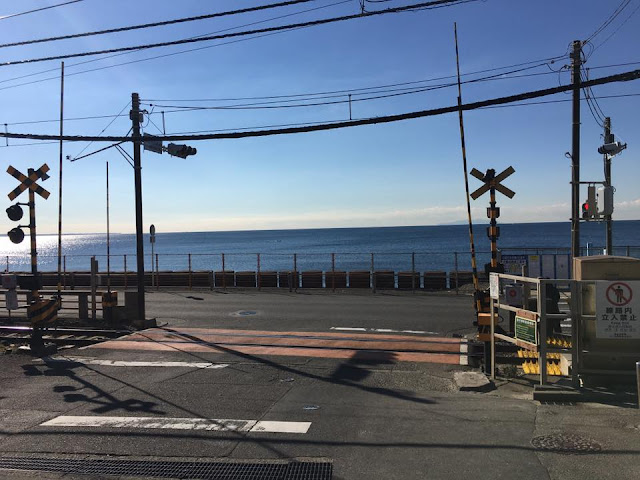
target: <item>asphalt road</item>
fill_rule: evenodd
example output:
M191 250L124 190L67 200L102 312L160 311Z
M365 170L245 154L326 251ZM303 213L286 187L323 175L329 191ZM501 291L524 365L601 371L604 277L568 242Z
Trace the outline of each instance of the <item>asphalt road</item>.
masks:
M459 365L405 361L391 350L400 344L438 341L434 334L373 332L373 328L443 332L467 326L471 306L470 297L412 295L360 295L181 292L149 294L147 310L168 326L88 348L63 350L52 360L14 354L0 356L0 478L109 478L1 469L7 458L72 459L119 459L148 461L273 461L298 458L333 462L333 479L458 479L462 478L575 479L635 479L640 468L640 413L628 405L542 405L531 400L531 386L522 378L485 393L458 392L453 381L454 373L467 368ZM274 353L274 345L283 348L300 337L316 342L337 338L339 343L313 346L322 353L334 350L345 342L389 342L386 350L368 351L356 348L343 358ZM564 438L584 450L580 455L546 451L541 448ZM208 329L232 329L234 341L222 342ZM368 333L330 330L336 326L370 329ZM246 317L238 312L256 311ZM302 332L296 338L286 332Z

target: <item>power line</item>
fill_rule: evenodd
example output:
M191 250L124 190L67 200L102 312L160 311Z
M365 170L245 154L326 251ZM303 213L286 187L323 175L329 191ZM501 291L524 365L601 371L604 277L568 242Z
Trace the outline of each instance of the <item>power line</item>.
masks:
M602 41L596 46L594 47L593 52L594 52L598 49L608 41L627 23L640 8L640 4L637 5L635 9L631 12L621 24Z
M286 33L286 30L254 36L249 38L242 38L226 42L217 43L217 44L183 50L175 52L124 62L66 74L67 77L104 70L112 68L154 60L226 45L257 39L282 33ZM353 0L341 0L330 4L324 5L270 18L220 30L205 35L210 35L269 22L289 17L324 9L351 2ZM127 55L135 52L135 50L105 56L97 59L87 60L68 65L69 68L102 61L116 57ZM3 80L0 80L0 84L35 76L55 71L57 72L59 68L52 68ZM51 80L59 80L59 75L42 79L1 88L0 90L4 90L32 84L40 83ZM188 37L191 38L197 38L201 36Z
M295 127L280 129L255 130L251 131L196 135L165 135L154 137L160 141L191 141L221 139L232 139L312 132L383 123L388 123L405 120L435 116L462 110L473 110L489 106L507 104L515 102L547 96L574 89L573 84L560 86L465 104L384 116L366 118L305 127ZM132 137L96 136L82 136L5 133L0 132L0 138L11 138L41 140L92 141L119 142L132 141ZM624 82L640 79L640 70L630 71L586 81L582 84L584 88L616 82Z
M171 20L149 23L109 29L52 37L43 38L3 44L0 44L0 48L19 46L63 40L71 39L129 31L176 24L197 21L219 17L234 15L288 6L309 2L315 0L291 0L282 2L251 7L241 9L189 17L180 18Z
M446 5L451 6L458 3L465 3L478 0L432 0L432 1L376 11L338 17L334 17L299 23L231 33L178 40L133 46L68 54L34 58L0 63L0 67L7 66L42 62L47 61L98 55L129 51L137 51L154 48L207 41L279 31L285 31L300 28L304 28L360 18L421 9L437 8Z
M84 1L85 0L72 0L66 2L49 6L18 13L4 16L0 16L0 20L3 20L33 13L54 8Z
M611 15L585 40L585 44L589 42L608 27L615 19L629 4L632 0L622 0L622 1Z

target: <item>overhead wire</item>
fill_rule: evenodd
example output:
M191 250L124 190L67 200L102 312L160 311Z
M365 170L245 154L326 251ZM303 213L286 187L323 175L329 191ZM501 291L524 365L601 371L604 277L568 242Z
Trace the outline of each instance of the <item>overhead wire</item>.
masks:
M461 110L465 111L479 109L487 106L505 104L547 96L573 89L573 85L568 85L537 90L459 105L407 112L399 114L371 117L308 127L296 127L280 129L255 130L242 132L238 131L218 134L188 135L163 135L155 138L161 141L191 141L247 138L330 130L351 127L389 123L405 120L421 118L451 113ZM9 138L43 140L92 141L118 142L125 141L132 141L132 137L62 135L50 135L8 132L4 133L0 132L0 138ZM595 79L584 82L583 87L602 85L614 82L626 82L640 79L640 69L625 72Z
M611 24L620 13L625 10L631 1L632 0L622 0L622 1L610 16L583 42L587 43L591 41Z
M242 38L210 45L183 50L119 63L66 74L66 77L88 73L159 59L207 49L256 39L289 32L289 30L251 36L248 38ZM333 7L351 2L353 0L341 0L336 2L269 18L219 30L205 35L210 35L269 22L293 16ZM67 69L82 65L103 61L113 58L136 53L136 50L133 50L104 56L100 58L82 61L68 65ZM4 83L40 75L58 70L58 68L52 68L28 74L1 80L0 83ZM53 76L46 78L0 88L0 90L4 90L53 80L57 80L60 76ZM188 37L189 38L199 38L203 35ZM298 30L293 28L291 31Z
M71 0L61 3L57 4L30 10L18 13L6 15L4 16L0 16L0 20L3 20L34 13L55 8L84 1L85 0Z
M235 15L265 10L295 5L303 3L307 3L316 0L289 0L283 2L261 5L239 9L195 16L178 18L170 20L133 25L128 26L73 34L42 38L22 41L0 44L0 48L20 46L78 38L137 30L190 22Z
M594 46L593 52L594 52L611 39L633 16L636 13L640 10L640 2L633 11L627 16L623 22L602 41L598 44L599 45Z
M43 62L47 61L98 55L129 51L136 51L169 46L215 40L271 32L292 30L298 28L315 26L368 17L421 9L429 9L441 7L445 5L450 6L461 3L474 2L480 0L430 0L432 1L363 13L320 19L294 24L283 25L252 30L215 35L210 35L171 41L144 44L132 46L81 52L17 60L0 63L0 67Z
M128 108L132 101L128 101L118 114L104 127L98 135L98 136L103 134L115 121L117 118L121 116L124 111ZM72 158L76 159L93 143L95 142L91 141L90 141L81 151Z

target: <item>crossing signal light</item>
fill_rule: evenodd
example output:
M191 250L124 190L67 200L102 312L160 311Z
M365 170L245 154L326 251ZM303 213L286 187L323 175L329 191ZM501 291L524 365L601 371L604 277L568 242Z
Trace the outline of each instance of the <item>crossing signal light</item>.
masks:
M594 185L588 185L588 192L587 199L582 205L582 218L586 220L591 219L599 218L596 197L596 189Z
M14 204L7 208L6 212L10 220L15 221L19 221L23 216L23 211L22 207L18 204ZM24 233L20 227L15 227L8 232L8 236L12 243L19 244L24 240Z
M10 239L12 243L17 244L21 243L24 239L25 236L23 230L18 227L14 228L8 232L9 239Z
M197 153L197 149L186 145L169 143L166 150L170 155L175 156L182 158L185 158L190 155L194 155Z
M15 221L19 221L23 216L23 211L20 205L16 204L12 205L6 209L7 214L10 220Z

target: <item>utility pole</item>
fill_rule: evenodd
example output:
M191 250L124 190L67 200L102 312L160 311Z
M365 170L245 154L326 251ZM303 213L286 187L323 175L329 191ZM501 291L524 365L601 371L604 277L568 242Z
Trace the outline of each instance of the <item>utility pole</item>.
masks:
M610 215L605 215L606 231L606 249L607 255L611 255L613 246L612 243L612 216ZM611 157L606 153L604 153L604 163L605 185L611 186ZM604 144L613 143L611 139L611 120L609 116L604 119Z
M572 199L571 222L571 257L574 258L580 256L580 200L579 196L580 190L580 109L581 83L580 69L581 63L581 41L577 40L573 42L573 48L570 57L572 61L572 82L573 86L572 109L572 149L571 160L572 166L571 173L572 177L571 184Z
M132 131L134 159L135 193L136 219L136 252L137 260L138 320L143 326L145 322L145 296L144 273L144 257L143 234L142 203L141 162L141 146L140 123L140 103L138 93L132 93L130 117L132 121Z

